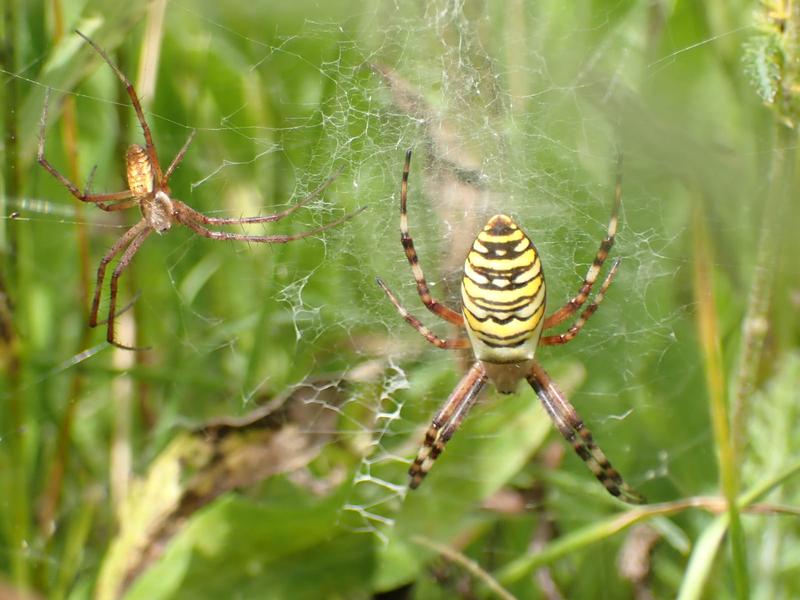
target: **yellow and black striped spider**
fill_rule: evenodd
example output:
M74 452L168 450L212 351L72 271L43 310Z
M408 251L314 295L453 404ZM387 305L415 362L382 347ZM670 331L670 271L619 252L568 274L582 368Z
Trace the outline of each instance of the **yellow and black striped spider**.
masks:
M401 185L400 208L401 241L416 281L418 293L424 305L437 316L466 330L467 338L441 339L407 311L379 277L378 283L404 319L431 343L444 349L465 349L471 347L476 360L435 416L425 435L425 439L409 471L411 489L419 486L461 423L487 381L491 380L502 394L514 393L523 377L532 386L556 427L596 477L613 496L632 504L644 503L644 498L625 483L618 471L613 467L574 408L534 357L538 345L564 344L572 340L599 306L618 268L619 258L615 261L594 298L565 333L542 336L542 332L560 324L580 310L586 301L614 242L621 198L621 180L617 179L614 207L605 237L577 295L552 314L545 317L545 282L539 255L532 242L510 217L501 214L493 216L478 235L466 259L461 287L462 314L443 305L431 296L408 229L407 195L411 150L406 155Z

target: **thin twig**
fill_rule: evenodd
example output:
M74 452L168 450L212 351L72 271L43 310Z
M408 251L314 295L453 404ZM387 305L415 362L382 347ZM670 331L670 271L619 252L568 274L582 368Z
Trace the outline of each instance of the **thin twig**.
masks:
M488 589L504 600L515 600L515 597L498 583L490 574L483 569L475 562L460 552L442 544L440 544L420 535L415 535L411 537L411 541L434 551L445 557L452 562L460 565L478 579L484 582Z

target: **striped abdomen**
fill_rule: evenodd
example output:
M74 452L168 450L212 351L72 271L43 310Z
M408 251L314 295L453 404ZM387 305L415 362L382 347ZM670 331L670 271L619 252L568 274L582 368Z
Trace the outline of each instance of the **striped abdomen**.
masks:
M151 229L160 234L170 229L173 222L174 210L172 201L168 194L168 189L162 185L156 192L155 185L155 171L151 160L144 147L133 143L128 149L126 156L126 171L129 188L135 199L139 201L139 207L142 214Z
M487 363L518 365L533 359L541 332L545 307L545 284L538 253L530 239L507 215L496 215L491 218L477 237L466 259L461 287L464 319L476 358Z
M134 144L129 146L126 155L126 172L129 189L133 192L134 197L139 198L145 196L153 191L154 187L154 174L152 165L149 157L145 149L141 145Z

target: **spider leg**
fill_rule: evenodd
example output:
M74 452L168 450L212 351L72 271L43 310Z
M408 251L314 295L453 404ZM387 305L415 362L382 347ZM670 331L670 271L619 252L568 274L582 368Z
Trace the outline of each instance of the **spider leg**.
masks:
M92 47L112 69L123 84L130 99L144 136L146 144L146 149L152 165L155 170L155 179L158 183L164 181L155 146L153 142L150 128L146 121L140 101L136 92L132 84L102 48L91 39L78 30L75 30L76 33L92 46Z
M99 202L94 205L106 212L114 212L128 209L139 204L139 198L134 195L133 197L127 199L117 200L110 200L111 204L107 204L104 202ZM96 165L91 171L84 189L84 197L92 197L90 190L96 170Z
M561 434L572 446L575 451L610 494L625 502L632 504L641 504L646 502L645 498L627 485L619 473L611 464L603 452L596 444L592 435L575 409L559 389L544 369L535 360L527 379L540 399L546 411Z
M400 200L400 219L401 241L416 282L419 297L428 310L455 325L460 326L464 325L463 317L457 312L442 304L431 296L430 291L420 264L408 226L407 204L408 179L412 152L409 148L406 154L402 178Z
M284 243L313 236L346 222L365 210L366 206L342 217L317 228L296 234L261 236L215 231L206 228L200 223L205 223L210 218L195 210L179 200L172 199L174 215L178 222L188 227L203 237L216 240L228 240L247 241L257 243Z
M96 204L97 207L107 212L112 212L126 209L138 203L138 199L134 198L126 200L115 201L115 203L109 205L102 202ZM87 178L83 193L84 197L87 197L91 195L91 188L97 168L96 164L90 172L89 176Z
M567 343L576 337L584 325L597 309L604 298L605 294L613 279L618 269L621 259L616 259L598 292L588 307L584 310L576 321L565 333L552 335L542 336L539 341L539 345L559 345Z
M101 323L97 320L103 283L107 266L118 254L148 227L146 222L143 218L118 239L106 253L101 260L97 271L95 288L90 315L89 323L90 327L95 327Z
M340 167L338 170L304 198L287 209L283 211L270 215L254 217L236 218L220 218L210 217L195 211L197 220L207 225L249 224L256 223L274 222L280 220L296 211L318 196L322 192L342 173L343 167Z
M115 312L115 317L119 317L126 312L131 309L141 296L141 290L135 293L133 298L123 307ZM97 322L97 325L107 325L109 319L107 318Z
M168 167L164 174L162 184L166 184L179 164L180 164L194 137L196 132L192 130L181 148Z
M110 208L103 203L108 202L112 202L128 200L132 199L133 193L129 190L111 193L91 194L87 192L81 192L75 184L57 170L45 157L45 149L46 129L49 103L50 89L48 88L46 92L44 106L40 121L40 127L37 154L37 161L78 200L89 203L94 203L101 209L108 211Z
M149 227L145 227L143 231L139 232L133 239L125 250L120 259L112 274L110 284L109 309L107 323L107 341L111 344L122 349L136 351L140 351L147 350L148 348L128 346L116 341L114 334L114 323L117 316L116 309L116 304L119 278L129 265L132 259L153 229ZM129 308L126 306L122 312Z
M414 490L419 486L455 432L461 424L467 413L477 400L479 393L487 381L487 375L481 363L476 361L456 387L432 421L426 432L424 440L413 463L409 469L410 482L409 487Z
M608 225L606 237L602 241L598 251L578 293L563 306L545 319L543 326L545 330L556 326L578 311L586 301L615 240L618 222L618 214L621 202L622 186L622 155L618 155L617 176L615 187L615 199L610 220Z
M138 198L133 198L126 200L118 201L112 204L98 204L97 206L103 210L107 212L114 212L124 210L138 205Z
M416 317L412 315L402 306L397 298L380 277L376 278L378 284L383 290L401 316L424 337L427 341L436 346L443 349L465 349L471 347L468 338L443 339L438 337L429 329Z

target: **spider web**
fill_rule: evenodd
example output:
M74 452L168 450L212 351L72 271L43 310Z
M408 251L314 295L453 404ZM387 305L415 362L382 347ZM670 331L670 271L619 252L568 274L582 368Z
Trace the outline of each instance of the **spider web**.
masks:
M305 163L293 165L295 185L285 196L298 199L342 164L347 168L336 188L338 199L369 206L368 212L329 236L321 236L322 256L310 270L292 266L293 248L232 247L221 253L206 247L196 263L197 247L213 245L195 237L157 243L182 321L176 342L199 354L228 353L231 363L240 359L237 335L258 325L259 312L246 308L228 315L193 308L193 301L228 261L263 260L269 266L240 281L242 286L264 287L256 280L279 279L268 288L280 310L268 318L290 323L298 353L333 334L366 328L384 339L385 367L377 397L350 400L368 405L370 417L356 429L369 440L353 477L354 496L342 509L357 515L355 528L381 533L405 495L405 478L388 481L381 474L384 463L406 465L423 423L407 421L399 391L408 388L407 357L456 372L449 380L454 382L459 368L455 357L422 347L371 281L377 274L385 278L412 311L435 323L417 303L414 283L397 239L399 177L405 148L414 148L410 192L410 224L433 293L455 307L462 259L475 233L490 215L500 211L515 215L544 256L552 306L576 290L604 232L613 197L614 156L619 143L615 126L582 90L606 86L607 96L624 85L625 58L604 47L593 51L571 74L553 77L545 56L529 49L532 61L521 60L521 39L508 38L504 48L495 46L479 30L491 23L492 14L473 20L461 4L444 2L410 13L393 4L364 8L347 22L351 31L361 23L383 23L376 31L366 27L358 39L341 38L332 57L312 66L302 52L308 40L337 38L341 23L307 18L296 33L275 32L269 41L248 38L252 50L247 69L256 72L279 60L319 71L320 79L332 88L319 107L284 127L265 127L241 118L245 105L219 117L221 128L200 127L200 137L240 136L254 150L231 157L195 143L188 154L200 165L183 198L218 197L233 208L208 210L213 215L259 214L287 206L293 201L265 207L259 201L273 195L260 177L246 178L298 145L308 145L309 131L319 132L320 142L307 153ZM655 231L635 231L629 223L636 212L650 210L653 200L631 185L624 187L624 207L615 251L625 262L617 287L624 285L629 301L647 306L648 287L672 276L673 268L656 259L674 241ZM581 336L580 348L566 351L578 361L589 361L610 344L624 344L633 351L641 336L658 336L669 342L673 315L650 315L635 325L626 324L612 295ZM356 310L340 310L308 291L310 282L324 277L333 265L346 271L342 283L364 291ZM172 12L197 20L212 39L239 34L187 6L177 5ZM58 224L70 224L70 208L42 201L18 204L28 214L65 216ZM311 203L312 226L341 215L341 208L324 198ZM89 102L106 105L117 82L101 67L102 88ZM240 393L245 408L270 378L268 374ZM146 293L138 301L146 313L159 310ZM600 427L604 420L602 408L588 413ZM615 321L636 330L614 329ZM626 283L626 279L643 283L638 288ZM178 133L167 144L180 144ZM628 418L628 411L608 418ZM330 255L346 255L334 263ZM430 410L440 399L430 398ZM369 350L356 347L356 356Z
M573 75L556 81L547 71L544 56L535 56L531 64L505 63L479 31L493 18L471 19L459 3L442 3L411 14L396 6L374 7L352 16L353 22L384 23L374 35L340 42L335 59L319 67L334 89L321 106L325 150L330 156L317 180L343 159L352 175L354 191L369 190L367 221L367 247L342 263L348 284L364 291L357 314L339 310L335 324L314 320L324 307L307 303L302 291L319 270L285 286L278 296L292 313L297 342L319 340L327 326L354 332L365 326L384 337L385 369L373 399L359 397L353 401L369 407L369 420L355 428L365 439L362 459L353 477L353 494L343 506L343 520L357 530L373 532L385 541L407 492L404 474L427 420L410 420L403 393L411 387L407 363L429 363L431 371L457 370L447 381L454 386L459 368L458 357L424 347L371 283L376 274L386 279L412 311L431 324L437 321L419 305L412 276L397 240L399 179L404 150L413 147L409 208L412 232L434 295L456 308L462 261L475 233L490 215L502 211L514 215L537 244L546 261L551 298L565 299L577 289L605 230L613 196L614 160L620 141L616 123L595 106L594 87L608 97L624 86L625 58L604 47L593 52ZM655 230L635 231L628 219L653 210L654 199L635 186L625 188L626 201L615 251L623 256L628 301L646 306L651 286L668 285L676 269L658 258L676 241ZM672 321L680 315L645 312L631 330L612 326L623 321L621 307L604 305L605 327L595 321L582 334L581 349L569 351L572 360L591 362L610 345L623 344L635 356L637 343L650 347L653 336L663 341L657 352L666 352L672 343ZM629 418L633 410L596 408L610 392L587 392L588 416L599 428ZM339 30L341 23L306 20L300 37L328 38ZM667 458L655 456L644 471L631 475L638 482L668 475ZM633 393L637 364L622 365L614 381ZM359 243L346 233L326 249L329 255ZM264 52L294 53L292 36ZM440 394L424 394L430 415L444 397ZM518 50L519 40L511 39L505 51ZM494 412L495 399L482 414Z
M444 1L420 4L370 3L344 15L291 16L260 36L236 24L243 16L182 3L170 4L166 20L180 23L212 55L221 49L238 60L242 88L227 105L199 85L192 74L173 73L163 92L178 106L186 106L189 93L197 93L196 106L174 118L165 100L147 108L163 162L194 127L199 133L172 185L177 196L208 215L231 216L277 212L297 201L339 168L345 169L328 191L280 226L296 231L318 226L366 204L368 209L353 220L310 241L278 246L222 245L180 232L151 240L136 259L131 279L145 289L134 308L147 324L146 340L160 347L148 364L113 357L111 370L154 369L178 347L182 360L213 366L206 375L215 392L197 403L203 378L195 371L177 371L169 385L150 392L160 405L154 436L165 441L173 429L217 415L248 413L259 401L322 375L327 379L305 402L339 414L337 432L354 457L344 477L350 490L340 509L341 525L389 543L408 498L405 472L431 415L463 373L464 357L427 347L394 311L373 280L380 275L407 307L443 336L455 333L422 308L398 236L399 183L405 149L413 148L409 196L410 228L433 295L456 309L462 260L476 232L493 213L510 213L537 245L547 277L550 312L576 292L605 232L612 204L617 151L624 152L623 206L613 255L623 258L620 272L602 307L572 344L540 351L541 362L555 375L601 443L636 487L655 479L672 479L672 462L688 459L709 437L704 431L661 453L651 446L634 461L632 444L647 438L641 414L661 410L646 391L659 384L658 365L673 361L686 306L659 300L676 286L682 265L675 250L685 231L648 185L647 168L635 151L643 146L624 115L632 88L628 76L647 66L629 47L645 44L625 30L605 31L609 15L585 15L581 25L562 22L574 14L555 3L539 10L514 3L509 13L478 12L468 3ZM485 422L456 434L466 441L452 445L450 477L477 480L488 476L452 465L467 454L471 441L489 438L500 446L503 433L487 431L489 424L543 420L531 391L520 388L520 398L508 399L489 392L468 420ZM13 201L20 222L30 222L40 236L69 233L75 222L86 223L106 244L124 231L122 222L38 197ZM95 130L112 117L117 83L104 66L74 98L104 115ZM102 350L94 346L84 354L61 353L62 360L30 385L63 383L76 365L90 364ZM111 152L110 141L88 150L81 164L99 163L97 189L114 188L113 165L100 157ZM81 407L81 423L107 411L104 382L91 384ZM291 71L316 73L318 81L307 90L284 89L278 77ZM28 266L45 298L60 281L53 268ZM82 320L69 318L58 349L79 338ZM533 437L509 469L524 467L542 444ZM344 398L332 404L323 393L333 380L344 387ZM289 101L299 101L300 110L285 110L276 124L264 124ZM591 486L597 484L576 460L568 466ZM624 20L645 20L646 8L631 9ZM578 33L587 37L568 52L559 53ZM80 424L78 437L91 436L91 426ZM57 309L42 301L50 323ZM43 252L55 252L57 241L45 242ZM227 293L234 285L248 290L243 294Z

